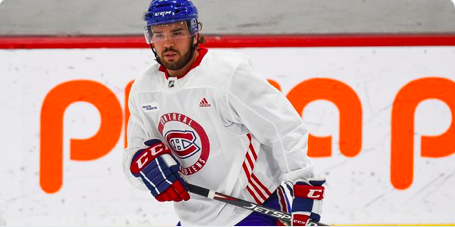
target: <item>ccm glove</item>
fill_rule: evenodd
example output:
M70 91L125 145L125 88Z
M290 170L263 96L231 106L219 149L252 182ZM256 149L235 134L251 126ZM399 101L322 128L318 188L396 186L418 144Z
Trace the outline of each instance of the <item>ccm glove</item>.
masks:
M310 179L307 181L303 180L299 180L294 183L288 182L284 182L277 190L279 198L281 210L285 212L290 212L292 215L292 225L297 226L303 226L317 223L320 221L322 209L322 200L324 197L324 187L322 186L325 182L325 180L319 179ZM278 225L286 225L283 223L278 221Z
M131 173L135 176L141 178L144 183L156 199L161 202L168 201L173 201L177 202L190 199L190 195L188 193L189 189L185 180L180 176L179 172L180 164L175 160L170 151L163 142L157 139L153 139L145 142L144 144L150 147L140 150L134 155L130 168Z
M292 205L292 221L293 225L300 226L308 225L311 220L315 222L319 222L321 217L320 216L322 209L322 200L324 197L324 187L322 186L325 182L325 180L315 179L310 179L307 181L298 181L293 185L294 199Z

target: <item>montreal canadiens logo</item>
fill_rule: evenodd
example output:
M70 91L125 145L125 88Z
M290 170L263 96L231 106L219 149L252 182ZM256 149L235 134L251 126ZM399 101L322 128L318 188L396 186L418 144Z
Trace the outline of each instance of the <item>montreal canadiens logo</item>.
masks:
M183 114L177 113L168 113L160 116L160 122L158 126L158 130L165 139L176 158L180 161L181 167L180 171L185 175L191 175L196 173L204 167L209 157L210 149L210 145L208 137L205 131L199 123Z
M182 159L185 159L190 157L199 152L201 148L196 144L196 137L194 132L186 130L186 131L175 130L171 130L166 133L164 137L165 137L172 150L174 151L175 155Z

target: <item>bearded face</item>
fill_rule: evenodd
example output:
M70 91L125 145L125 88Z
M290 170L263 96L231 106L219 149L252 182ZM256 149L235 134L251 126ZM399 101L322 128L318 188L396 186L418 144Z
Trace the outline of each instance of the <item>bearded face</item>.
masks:
M183 48L179 50L173 46L166 48L160 53L158 57L161 62L167 69L172 70L179 70L183 68L190 60L192 56L191 55L191 48L190 46L191 42L191 38L189 41L189 45L185 48Z
M169 24L153 26L151 28L151 41L157 53L157 57L160 62L169 70L180 70L189 62L192 57L192 53L191 49L194 41L194 36L192 36L187 26L185 21L181 22L177 22Z

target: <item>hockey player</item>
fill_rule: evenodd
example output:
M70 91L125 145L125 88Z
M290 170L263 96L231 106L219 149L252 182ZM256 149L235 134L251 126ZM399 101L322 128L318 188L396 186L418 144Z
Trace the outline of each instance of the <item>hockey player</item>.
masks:
M310 220L319 221L325 181L312 181L313 174L312 163L307 156L307 146L308 132L300 117L288 100L253 69L245 56L236 53L214 52L198 46L204 39L199 32L198 11L190 0L152 0L145 17L146 25L145 32L146 40L154 53L158 64L152 65L137 78L131 89L128 103L131 114L128 124L128 145L124 157L124 169L134 185L148 189L159 202L175 201L175 210L183 225L278 225L276 219L193 194L189 195L187 182L217 191L221 193L292 213L294 225L307 225Z

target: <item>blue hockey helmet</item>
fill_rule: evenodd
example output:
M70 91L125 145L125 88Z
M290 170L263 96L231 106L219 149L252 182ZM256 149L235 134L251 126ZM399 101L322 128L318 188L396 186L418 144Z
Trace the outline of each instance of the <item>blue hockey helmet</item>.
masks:
M182 21L186 21L191 34L195 34L198 30L198 11L196 7L191 0L152 0L149 6L148 10L145 15L145 20L147 24L147 27L157 25L172 23Z
M198 11L196 7L191 0L152 0L146 13L144 19L146 23L144 33L146 41L150 46L155 56L156 60L159 64L162 64L158 56L153 44L154 43L152 26L172 24L177 22L181 22L178 26L186 24L188 30L193 37L197 34L199 30L198 15ZM191 52L190 56L192 56L197 47L199 43L198 39L198 43L191 45ZM189 62L191 58L188 58L186 62Z

